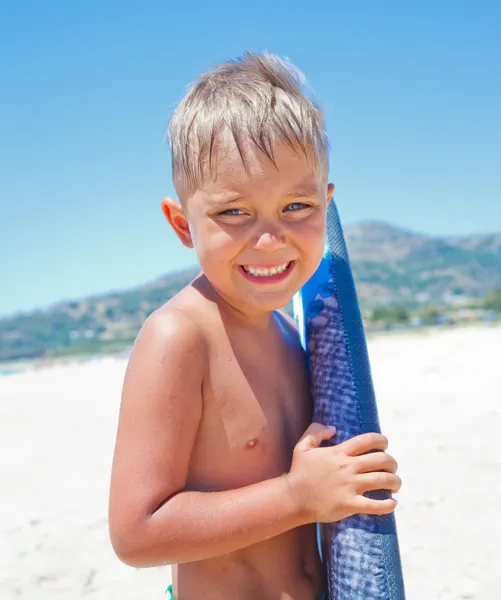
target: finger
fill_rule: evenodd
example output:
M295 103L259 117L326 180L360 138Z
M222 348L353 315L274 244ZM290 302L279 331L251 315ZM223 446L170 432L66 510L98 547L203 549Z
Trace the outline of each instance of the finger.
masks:
M390 455L384 452L373 452L375 453L364 454L354 458L354 462L357 473L366 473L376 471L385 471L391 473L396 473L398 466L397 461Z
M335 435L336 427L323 425L319 423L312 423L307 429L296 445L298 449L305 450L319 447L322 442L330 439Z
M394 511L397 505L397 500L393 498L390 498L382 500L376 500L362 496L357 496L353 504L354 510L354 514L359 514L381 515L388 514Z
M356 488L358 493L363 493L376 490L387 490L394 493L398 492L401 489L402 481L399 476L392 473L382 472L377 472L375 473L369 473L358 475L356 479Z
M366 433L352 438L338 445L337 448L343 448L346 453L351 456L357 456L373 450L386 450L388 446L388 441L386 437L379 433Z

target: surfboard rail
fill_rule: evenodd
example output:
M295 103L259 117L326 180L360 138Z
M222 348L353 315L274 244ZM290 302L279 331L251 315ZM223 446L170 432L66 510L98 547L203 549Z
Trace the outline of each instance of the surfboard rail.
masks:
M333 443L339 443L356 435L368 432L381 432L363 323L343 231L335 201L330 202L327 215L326 251L318 270L293 298L293 309L303 346L307 353L310 371L314 404L313 420L328 425L336 425L337 431ZM387 515L354 515L337 523L320 525L318 530L320 550L327 578L329 600L406 600L394 513ZM389 497L386 491L370 493L375 498Z

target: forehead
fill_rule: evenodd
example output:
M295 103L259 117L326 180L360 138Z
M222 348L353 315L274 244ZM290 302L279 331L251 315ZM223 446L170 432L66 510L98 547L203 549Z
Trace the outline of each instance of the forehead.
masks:
M210 169L208 156L204 168L204 177L201 189L206 195L210 195L230 190L241 195L249 196L265 189L268 194L271 190L286 191L301 186L306 187L312 191L322 185L322 181L313 150L308 148L305 153L299 146L293 147L284 141L277 141L273 147L273 161L251 141L241 145L240 152L233 140L224 140L215 144L210 159Z

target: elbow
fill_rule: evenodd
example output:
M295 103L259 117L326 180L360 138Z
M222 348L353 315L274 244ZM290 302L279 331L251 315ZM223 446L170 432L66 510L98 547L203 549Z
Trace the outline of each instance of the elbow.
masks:
M160 548L150 540L144 531L131 530L123 531L118 531L110 527L110 541L115 554L122 563L133 568L146 568L158 566L164 566L176 564L174 558L169 551L168 540Z
M130 567L136 568L140 568L144 566L150 566L148 565L144 565L141 559L141 554L135 549L129 545L121 543L112 542L112 546L116 556L122 563Z
M135 554L127 551L127 550L118 549L114 546L114 551L116 556L121 562L127 566L134 568L139 568L143 565L138 564L141 562L137 558Z
M138 569L141 568L147 568L161 566L166 566L174 564L170 561L164 559L160 561L159 559L154 560L148 553L139 551L135 549L114 549L117 557L122 563L130 567Z
M109 531L111 544L115 554L121 562L130 567L139 568L139 562L141 562L141 554L139 546L137 542L136 537L124 531L118 531L110 525Z

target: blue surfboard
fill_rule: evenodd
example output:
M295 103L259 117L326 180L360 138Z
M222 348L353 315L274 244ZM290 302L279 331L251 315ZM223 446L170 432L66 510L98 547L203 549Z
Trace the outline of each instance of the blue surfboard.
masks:
M380 428L363 324L343 232L335 202L331 201L328 209L326 251L317 272L293 298L293 307L303 346L308 356L314 404L313 421L336 426L337 430L333 443L339 443L357 435L368 432L380 432ZM337 523L318 525L319 545L328 585L328 600L405 600L404 587L394 514L381 516L373 515L355 515ZM387 492L382 491L369 494L376 498L388 497Z

